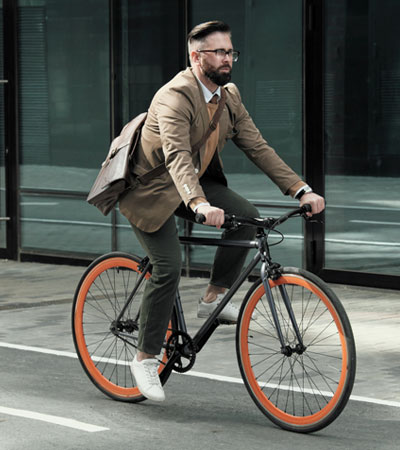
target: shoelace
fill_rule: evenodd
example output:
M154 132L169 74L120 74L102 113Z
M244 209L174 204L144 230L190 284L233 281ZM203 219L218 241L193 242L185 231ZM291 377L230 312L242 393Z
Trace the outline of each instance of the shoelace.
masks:
M236 312L239 312L239 308L233 303L232 302L228 302L224 309L230 309ZM219 304L221 300L219 300L217 304L217 305Z
M144 367L147 379L150 385L160 385L160 382L158 374L158 362L151 362L153 361L144 363Z

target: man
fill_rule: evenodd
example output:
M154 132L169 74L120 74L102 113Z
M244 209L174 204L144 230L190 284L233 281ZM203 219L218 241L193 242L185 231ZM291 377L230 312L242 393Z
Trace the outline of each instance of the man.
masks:
M243 105L237 87L230 82L232 66L239 56L232 46L230 27L222 22L214 21L198 25L188 35L188 45L191 67L178 74L155 94L150 106L135 158L134 172L139 177L165 161L167 171L128 192L120 201L120 210L129 220L139 241L148 255L153 266L152 276L147 283L142 302L137 353L131 367L140 391L151 400L162 401L165 397L157 372L158 364L155 355L159 354L167 328L181 271L181 252L174 215L193 220L194 212L203 214L206 218L205 224L220 228L224 221L224 212L257 218L258 212L249 202L228 188L219 155L227 139L231 139L254 163L274 181L284 194L300 199L300 205L310 203L314 215L324 210L324 199L316 194L284 163L262 137ZM210 281L203 298L199 302L198 317L208 317L241 271L247 252L245 248L219 248L216 253ZM202 139L217 108L224 89L226 101L218 126L198 152L192 152L192 147ZM248 240L254 238L254 228L241 227L224 233L227 238ZM237 320L238 308L229 302L218 317L233 323Z

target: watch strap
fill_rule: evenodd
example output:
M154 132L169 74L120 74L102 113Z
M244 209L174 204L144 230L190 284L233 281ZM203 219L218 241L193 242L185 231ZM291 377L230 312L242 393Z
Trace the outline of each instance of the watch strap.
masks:
M298 190L294 197L295 199L300 200L302 196L308 193L314 192L310 186L306 185L304 186Z

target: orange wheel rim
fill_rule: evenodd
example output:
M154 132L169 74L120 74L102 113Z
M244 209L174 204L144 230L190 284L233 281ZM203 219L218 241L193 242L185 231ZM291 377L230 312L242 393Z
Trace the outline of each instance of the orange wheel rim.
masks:
M86 297L93 282L98 276L106 270L116 267L121 267L128 268L136 272L139 272L138 268L139 264L132 260L122 257L109 258L98 264L89 272L81 286L77 298L74 317L74 325L76 341L83 364L95 382L107 391L122 398L133 398L142 395L137 387L123 387L116 384L104 377L96 366L88 351L85 338L85 334L83 328L83 313ZM171 333L171 324L170 322L167 333L167 339ZM160 364L159 373L163 370L164 365ZM168 359L164 352L163 363ZM151 275L148 273L145 278L149 279Z
M285 412L275 406L266 396L259 385L254 375L248 349L248 333L240 333L240 344L243 367L246 373L248 381L254 394L264 407L274 416L282 421L295 425L305 426L318 422L328 415L335 407L345 387L347 375L348 357L347 345L341 322L336 312L329 301L321 290L313 284L302 278L294 275L283 275L277 281L269 280L271 288L284 284L290 284L303 287L313 292L325 305L328 309L336 325L338 332L341 346L342 354L341 375L334 394L325 407L313 414L305 416L296 416ZM253 294L250 301L247 305L244 314L243 324L241 328L248 330L251 317L254 309L258 301L264 293L264 287L261 285Z

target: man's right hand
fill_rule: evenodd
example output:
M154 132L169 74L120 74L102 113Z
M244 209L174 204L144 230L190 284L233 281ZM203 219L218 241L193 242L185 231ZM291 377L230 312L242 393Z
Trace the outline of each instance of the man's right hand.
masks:
M196 212L202 214L206 217L206 221L203 223L206 225L214 226L218 228L219 229L224 224L225 218L225 213L222 209L208 205L202 205L197 208Z

